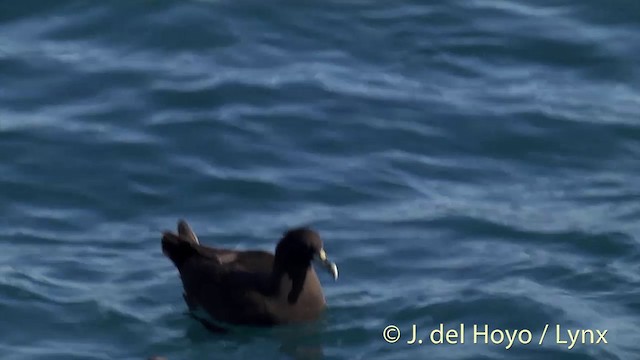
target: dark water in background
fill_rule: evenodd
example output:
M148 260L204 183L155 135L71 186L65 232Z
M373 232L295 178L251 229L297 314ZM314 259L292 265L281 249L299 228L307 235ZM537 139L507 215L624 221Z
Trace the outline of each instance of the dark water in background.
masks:
M459 1L32 1L0 0L0 354L3 359L140 359L157 354L173 359L280 359L293 352L300 358L358 359L640 359L640 2L633 0L594 1L473 0ZM328 252L340 266L341 278L336 284L322 276L330 308L323 320L309 328L251 332L225 337L211 336L185 314L177 273L160 252L159 231L173 227L178 216L189 220L204 242L230 247L270 249L286 227L309 223L322 232ZM465 345L406 345L413 323L424 329L467 324ZM555 345L553 327L541 347L537 344L546 323L572 329L608 329L606 345ZM530 329L534 340L527 346L472 344L474 323L500 329ZM391 323L402 328L402 339L393 346L382 341L382 329Z

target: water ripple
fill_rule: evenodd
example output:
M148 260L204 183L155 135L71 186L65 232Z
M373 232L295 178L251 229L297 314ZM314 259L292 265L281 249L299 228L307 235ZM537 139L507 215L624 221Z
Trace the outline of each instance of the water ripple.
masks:
M357 1L294 2L173 1L95 4L62 0L52 4L31 1L0 4L0 28L6 36L0 54L0 245L1 352L13 359L141 359L156 353L175 360L213 353L234 357L355 358L407 359L425 356L447 359L619 359L636 357L640 280L639 171L640 159L638 30L640 25L636 3L616 0L606 8L595 2L472 1L392 4ZM185 314L178 274L161 253L160 231L174 228L178 217L188 218L203 242L238 249L256 248L271 250L287 226L311 225L320 228L327 250L340 266L342 280L324 287L330 308L313 335L299 329L254 332L214 339ZM484 323L497 328L530 328L537 337L545 323L610 330L608 347L582 347L570 351L559 346L517 347L507 352L501 346L393 347L378 338L387 323L428 328L441 324Z

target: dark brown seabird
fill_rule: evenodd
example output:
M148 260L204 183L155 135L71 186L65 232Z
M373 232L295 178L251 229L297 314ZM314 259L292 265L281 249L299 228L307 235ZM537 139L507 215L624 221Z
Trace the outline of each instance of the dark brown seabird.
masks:
M337 266L328 259L321 239L317 232L305 227L291 229L284 234L276 247L275 256L269 252L257 250L240 251L213 248L201 244L195 234L185 220L179 220L177 234L169 231L164 232L162 238L162 250L179 271L184 291L184 298L191 312L202 308L213 320L238 325L269 326L296 323L316 320L327 306L320 282L311 263L315 260L337 280L338 274Z

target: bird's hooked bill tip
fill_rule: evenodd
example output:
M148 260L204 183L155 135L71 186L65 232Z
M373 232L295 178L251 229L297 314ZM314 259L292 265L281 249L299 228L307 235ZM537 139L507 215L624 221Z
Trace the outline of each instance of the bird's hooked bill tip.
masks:
M337 282L338 276L339 274L337 265L335 263L331 263L330 267L330 271L333 276L335 282L336 280Z

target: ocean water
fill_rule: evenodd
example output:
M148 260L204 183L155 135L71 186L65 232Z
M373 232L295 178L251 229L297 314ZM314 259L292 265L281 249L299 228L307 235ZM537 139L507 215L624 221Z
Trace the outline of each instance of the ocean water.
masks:
M545 359L578 360L640 359L640 2L633 0L574 0L226 1L139 1L1 0L0 7L0 358L9 360L142 359L158 354L170 359ZM342 276L337 282L320 273L329 307L321 320L305 326L242 330L229 335L211 334L187 315L178 274L160 250L160 231L174 228L178 218L187 218L204 243L238 249L271 249L289 226L310 225L319 231ZM442 324L444 330L465 328L464 343L434 344L429 335ZM384 340L383 330L392 324L401 331L395 344ZM473 327L497 331L487 344ZM588 330L572 347L568 331ZM500 340L501 331L516 332L520 341ZM410 344L414 323L423 343ZM597 334L605 331L606 344Z

